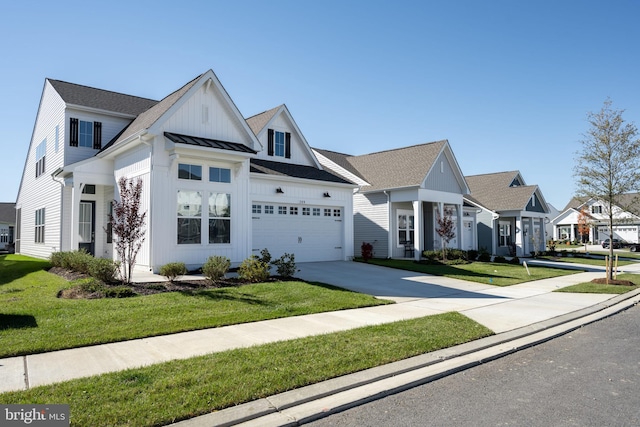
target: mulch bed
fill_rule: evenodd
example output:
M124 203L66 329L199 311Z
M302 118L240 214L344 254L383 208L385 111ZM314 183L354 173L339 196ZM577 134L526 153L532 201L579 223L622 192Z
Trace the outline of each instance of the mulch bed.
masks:
M236 287L252 283L235 277L226 278L213 282L209 280L198 277L191 278L187 275L173 282L166 281L158 282L147 282L133 283L126 285L120 283L104 284L105 288L122 288L123 286L132 290L135 294L144 296L149 295L168 292L177 292L192 293L203 290L230 287ZM58 297L72 299L85 299L104 298L104 294L97 292L85 292L77 286L59 292ZM91 277L88 275L71 270L58 267L53 267L47 271L70 281ZM274 282L292 280L300 280L293 278L286 278L279 276L271 276L265 282Z
M609 279L608 282L606 278L598 278L592 280L591 283L602 284L616 285L629 286L635 286L635 283L632 282L627 280L619 280Z

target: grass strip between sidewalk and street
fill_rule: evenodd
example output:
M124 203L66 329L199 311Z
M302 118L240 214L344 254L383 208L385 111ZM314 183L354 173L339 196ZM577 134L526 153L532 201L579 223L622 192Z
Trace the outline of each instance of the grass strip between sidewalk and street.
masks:
M185 360L175 361L36 388L30 390L0 394L0 401L6 404L53 404L70 404L72 426L144 426L161 425L189 418L358 371L474 340L494 334L489 329L458 313L451 312L438 315L322 335L227 351Z
M558 289L553 292L580 293L588 293L611 294L621 294L640 288L640 275L632 274L620 274L615 277L619 280L627 280L633 282L636 286L631 286L607 284L599 284L591 282L582 283Z
M476 261L466 264L451 265L418 263L412 260L386 259L372 258L368 263L415 272L447 277L498 286L507 286L532 281L572 274L579 273L579 270L574 270L535 266L528 266L528 269L521 265L502 263Z
M278 318L387 304L392 302L320 283L293 281L271 282L223 288L196 289L190 292L168 292L159 294L126 298L78 299L63 299L56 296L61 289L71 287L74 283L47 272L48 262L18 255L0 256L0 344L0 357L16 356L167 334Z

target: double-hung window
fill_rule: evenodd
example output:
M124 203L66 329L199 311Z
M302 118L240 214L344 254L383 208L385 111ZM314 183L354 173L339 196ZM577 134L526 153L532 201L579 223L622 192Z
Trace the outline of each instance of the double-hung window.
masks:
M35 211L35 243L45 243L45 208L42 208Z
M231 232L230 227L231 223L230 214L231 205L230 200L231 195L227 193L211 193L209 197L209 244L231 243L230 236Z
M177 196L177 244L199 244L201 240L202 202L202 192L198 191L179 190Z
M508 222L499 221L499 245L504 247L505 246L510 246L511 244L511 224Z
M46 146L46 138L36 148L36 177L38 177L45 172L45 168Z
M268 145L267 154L270 156L275 156L287 158L291 158L291 133L285 132L276 131L273 129L268 129Z
M101 149L102 147L101 143L102 139L102 123L95 121L86 121L75 118L71 118L69 131L70 139L70 146L79 147L84 147L96 149Z
M398 243L401 244L412 243L414 240L414 214L410 211L398 211L397 221L398 237Z

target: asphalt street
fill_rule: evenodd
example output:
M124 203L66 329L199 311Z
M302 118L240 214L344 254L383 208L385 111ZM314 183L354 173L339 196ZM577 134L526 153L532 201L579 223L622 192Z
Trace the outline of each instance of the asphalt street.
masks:
M536 346L412 389L341 412L308 424L315 427L336 426L575 426L640 426L640 307L634 306L628 310L576 330L568 334Z

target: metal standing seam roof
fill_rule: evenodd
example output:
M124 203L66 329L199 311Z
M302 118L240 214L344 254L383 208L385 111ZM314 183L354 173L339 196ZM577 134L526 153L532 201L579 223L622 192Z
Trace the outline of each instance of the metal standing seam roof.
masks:
M220 149L239 152L255 154L257 152L243 144L212 139L206 138L173 133L169 132L164 132L165 136L174 143L178 143L190 145Z
M338 183L353 184L343 178L324 170L311 166L285 163L253 158L251 162L250 172L269 175L282 176Z
M157 104L158 101L101 89L76 84L53 79L47 79L52 86L61 97L65 103L125 114L133 116L137 116Z
M471 196L490 209L496 211L515 210L524 211L532 196L538 188L536 185L528 185L509 187L513 180L519 173L518 171L509 171L489 174L470 176L465 177L471 192Z

